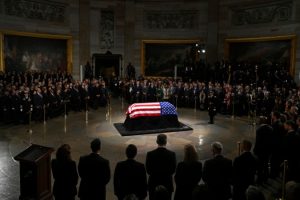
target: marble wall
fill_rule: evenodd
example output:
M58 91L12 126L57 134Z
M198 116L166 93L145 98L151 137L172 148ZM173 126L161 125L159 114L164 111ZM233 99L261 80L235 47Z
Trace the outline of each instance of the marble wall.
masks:
M133 0L119 1L100 1L93 0L90 9L90 34L91 40L90 44L91 54L96 53L104 53L108 50L115 54L122 54L123 58L122 62L124 69L130 61L135 66L137 75L141 74L141 48L142 40L167 40L174 39L178 40L183 39L205 39L207 32L207 2L203 1L191 1L189 4L181 1L149 1L144 0L138 1ZM103 26L110 26L104 29Z
M91 59L92 54L110 52L123 55L122 65L126 66L131 61L136 68L137 74L141 74L141 54L142 40L168 40L195 39L203 41L207 49L206 60L211 63L224 57L224 39L230 38L253 37L300 34L300 1L294 0L200 0L101 0L59 0L51 1L41 0L34 6L30 0L17 1L13 0L2 0L0 4L0 30L6 30L65 35L71 35L73 39L73 75L79 79L79 66L84 64ZM297 47L295 77L299 80L300 66L300 40L297 40Z

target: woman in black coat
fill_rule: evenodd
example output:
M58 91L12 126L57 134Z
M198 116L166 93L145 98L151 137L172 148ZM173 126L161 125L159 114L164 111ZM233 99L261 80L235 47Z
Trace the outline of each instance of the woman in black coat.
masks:
M78 175L77 171L76 162L71 159L71 149L69 145L68 144L64 144L57 150L56 155L56 159L53 159L51 164L53 176L54 177L53 194L55 198L55 200L75 200L75 197L77 193L77 189L76 187L78 180Z
M198 184L201 179L202 175L202 163L198 161L198 155L193 145L187 144L189 145L185 145L184 150L184 161L180 162L177 166L175 177L176 188L174 200L191 200L192 198L192 193L194 189Z

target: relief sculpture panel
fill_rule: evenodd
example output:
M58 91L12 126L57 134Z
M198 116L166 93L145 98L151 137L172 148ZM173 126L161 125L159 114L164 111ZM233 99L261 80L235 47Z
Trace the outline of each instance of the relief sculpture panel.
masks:
M65 18L66 4L52 1L46 1L18 0L3 0L5 1L1 2L2 12L3 13L7 15L19 17L23 18L53 22L63 23L65 20Z
M248 8L233 8L232 11L232 24L236 26L246 25L253 24L259 24L266 23L281 22L290 21L292 17L292 3L293 2L290 1L286 2L278 2L274 4L266 4Z
M144 17L144 21L143 25L145 29L168 29L184 29L193 30L198 28L199 21L198 12L199 11L193 10L190 10L186 11L145 11Z
M101 11L100 30L100 48L103 49L110 49L114 47L114 12L110 10L103 10Z

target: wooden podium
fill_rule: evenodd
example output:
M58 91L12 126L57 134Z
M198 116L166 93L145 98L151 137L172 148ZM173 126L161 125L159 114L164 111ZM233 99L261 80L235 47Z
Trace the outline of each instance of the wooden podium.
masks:
M52 148L33 144L18 155L13 158L20 162L20 195L19 200L47 200L52 199L51 184L51 153L55 150Z

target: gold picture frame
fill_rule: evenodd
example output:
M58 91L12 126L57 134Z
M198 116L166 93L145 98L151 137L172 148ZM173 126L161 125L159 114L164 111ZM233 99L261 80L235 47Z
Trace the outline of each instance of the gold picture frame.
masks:
M204 42L200 39L193 39L187 40L182 39L178 40L142 40L141 43L141 73L143 76L150 77L173 77L173 74L170 73L170 69L174 71L174 66L166 65L167 60L165 63L158 61L161 64L158 67L158 69L151 66L147 64L152 53L154 52L158 54L162 54L161 57L171 57L175 52L176 50L176 56L179 57L185 56L182 54L186 49L190 48L196 44L199 44ZM160 73L162 69L169 72L164 73ZM163 65L166 64L165 67L164 68L160 68L160 66L165 66ZM168 56L163 56L166 55ZM160 56L155 56L158 57ZM176 63L179 64L181 63Z
M38 33L26 32L22 32L6 30L0 30L0 71L6 71L4 50L5 46L5 36L28 37L40 39L49 39L66 40L66 63L66 69L68 73L72 73L73 67L72 62L73 64L73 41L72 36L68 35L62 35L50 34Z
M290 75L294 76L295 74L296 53L296 42L297 38L296 35L283 35L281 36L274 36L258 37L238 38L231 38L225 39L224 51L224 55L225 59L230 60L230 45L233 44L241 44L241 47L244 44L249 46L249 43L253 43L259 44L260 42L263 46L263 43L273 43L274 47L273 49L277 50L276 46L276 42L282 42L286 41L288 50L289 50L289 60L288 58L289 64L289 71Z

